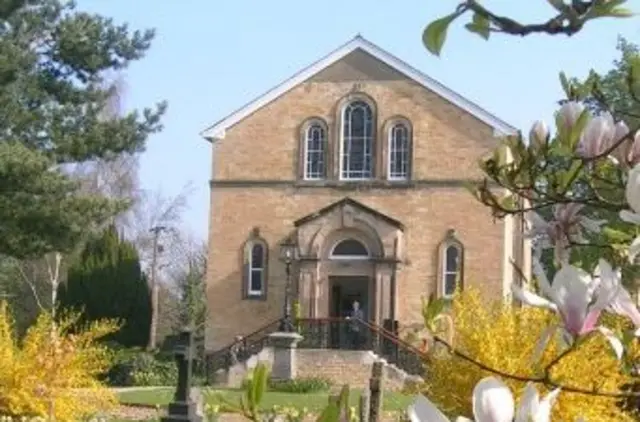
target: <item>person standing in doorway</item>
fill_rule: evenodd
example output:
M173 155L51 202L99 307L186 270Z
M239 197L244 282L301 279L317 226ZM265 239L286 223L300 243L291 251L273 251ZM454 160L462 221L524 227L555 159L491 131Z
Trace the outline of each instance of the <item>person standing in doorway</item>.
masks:
M354 301L352 305L352 309L351 314L349 317L350 321L350 326L352 345L354 349L361 349L363 337L362 332L362 322L364 319L364 314L362 310L358 301Z

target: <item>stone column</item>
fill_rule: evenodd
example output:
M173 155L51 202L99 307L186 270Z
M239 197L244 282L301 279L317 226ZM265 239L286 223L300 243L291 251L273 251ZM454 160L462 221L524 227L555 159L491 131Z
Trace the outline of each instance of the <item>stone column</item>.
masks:
M378 272L379 287L380 291L381 305L381 313L380 318L381 324L385 321L383 320L390 318L391 293L390 278L388 272L380 269Z
M308 270L300 271L299 280L299 287L298 298L301 310L301 318L308 318L311 314L312 302L311 304L312 294L312 279L311 275Z
M294 332L275 332L269 336L271 346L273 347L273 363L271 375L272 379L285 380L295 379L297 374L297 364L296 360L297 344L302 340L302 336Z

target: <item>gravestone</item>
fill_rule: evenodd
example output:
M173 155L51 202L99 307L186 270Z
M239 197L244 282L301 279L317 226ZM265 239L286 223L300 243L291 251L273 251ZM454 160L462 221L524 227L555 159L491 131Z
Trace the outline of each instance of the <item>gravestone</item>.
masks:
M178 344L175 353L175 357L178 369L178 380L176 389L173 400L168 407L168 414L161 419L161 422L202 422L202 415L198 410L198 403L192 399L191 394L193 354L193 337L190 329L185 329L180 334Z

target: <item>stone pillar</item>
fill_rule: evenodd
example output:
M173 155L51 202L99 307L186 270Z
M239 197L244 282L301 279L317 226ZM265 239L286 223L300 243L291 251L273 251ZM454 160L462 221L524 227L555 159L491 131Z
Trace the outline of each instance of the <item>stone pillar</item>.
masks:
M304 318L308 317L311 313L311 277L308 271L301 271L299 275L298 304L300 305L301 317Z
M297 374L297 366L296 358L297 344L302 340L302 336L294 332L274 332L269 337L271 346L273 347L273 364L271 374L271 378L281 380L286 380L295 379Z
M390 278L389 274L385 271L379 271L378 276L380 293L381 303L381 313L380 320L382 324L385 320L390 318L391 293Z

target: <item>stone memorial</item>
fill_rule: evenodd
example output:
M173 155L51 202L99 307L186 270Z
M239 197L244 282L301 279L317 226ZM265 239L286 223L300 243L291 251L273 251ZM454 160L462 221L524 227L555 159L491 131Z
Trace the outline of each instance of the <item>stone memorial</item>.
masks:
M178 369L178 380L176 389L173 400L168 407L168 414L161 419L161 422L201 422L203 418L201 413L198 410L198 403L192 399L191 392L192 374L193 356L194 352L192 331L189 329L185 329L180 334L175 356Z

